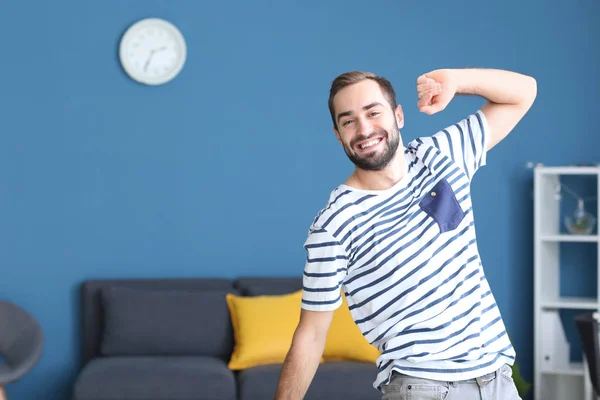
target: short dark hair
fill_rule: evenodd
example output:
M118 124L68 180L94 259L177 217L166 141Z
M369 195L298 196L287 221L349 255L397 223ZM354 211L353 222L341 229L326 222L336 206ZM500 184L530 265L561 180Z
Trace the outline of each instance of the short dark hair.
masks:
M396 94L390 82L385 78L369 72L359 71L351 71L340 75L334 79L331 86L328 104L332 120L335 128L337 129L337 122L335 116L335 112L333 103L335 95L341 90L346 87L364 80L370 79L378 83L379 86L382 91L385 98L388 102L394 111L396 107Z

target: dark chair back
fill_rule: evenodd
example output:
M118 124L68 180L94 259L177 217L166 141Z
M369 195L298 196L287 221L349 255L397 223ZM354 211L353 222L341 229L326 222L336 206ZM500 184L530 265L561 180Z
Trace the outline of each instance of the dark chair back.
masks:
M587 362L592 385L597 396L600 396L600 339L599 335L598 322L594 317L594 313L590 312L578 315L575 319L576 325L578 329L584 352Z
M5 386L18 380L33 368L41 356L43 348L44 340L42 330L38 322L29 313L19 306L9 301L4 300L0 300L0 354L4 360L4 364L0 369L0 387Z

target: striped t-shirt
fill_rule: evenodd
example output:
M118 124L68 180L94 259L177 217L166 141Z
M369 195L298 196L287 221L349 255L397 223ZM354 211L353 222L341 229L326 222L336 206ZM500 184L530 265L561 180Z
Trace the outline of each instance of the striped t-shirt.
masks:
M373 385L378 389L389 381L392 369L411 376L447 381L455 381L477 377L495 370L505 363L513 365L515 353L507 335L502 318L485 276L478 250L470 192L470 184L475 172L486 163L488 127L484 114L480 111L432 136L415 139L406 146L403 152L409 171L397 184L386 190L359 190L342 184L333 191L325 208L320 211L311 226L305 245L307 259L304 271L302 308L309 310L334 310L342 304L341 289L345 294L353 318L367 340L382 352L377 362L379 372Z

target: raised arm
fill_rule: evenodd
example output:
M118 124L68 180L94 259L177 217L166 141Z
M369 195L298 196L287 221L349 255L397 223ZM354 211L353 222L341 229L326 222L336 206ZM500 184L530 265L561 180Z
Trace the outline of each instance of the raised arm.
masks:
M331 323L334 311L310 311L302 309L299 323L295 331L290 349L283 364L275 396L275 400L299 400L303 398L307 391L319 365L320 360L324 350L328 330Z
M537 95L537 84L535 79L529 76L509 71L493 69L440 69L425 74L417 78L418 106L421 111L431 115L444 109L456 94L469 95L479 95L489 101L482 107L482 111L488 121L489 135L487 150L491 149L510 133L531 107Z

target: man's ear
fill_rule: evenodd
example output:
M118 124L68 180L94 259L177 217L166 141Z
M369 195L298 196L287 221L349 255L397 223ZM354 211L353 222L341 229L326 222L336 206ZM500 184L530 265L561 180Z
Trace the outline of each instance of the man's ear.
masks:
M398 124L398 129L402 129L404 126L404 118L403 111L401 105L397 105L395 112L395 114Z
M334 125L333 130L337 138L338 142L342 145L342 142L341 137L337 128Z

